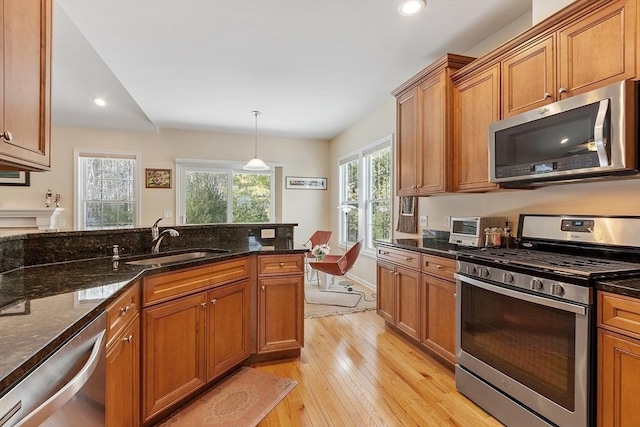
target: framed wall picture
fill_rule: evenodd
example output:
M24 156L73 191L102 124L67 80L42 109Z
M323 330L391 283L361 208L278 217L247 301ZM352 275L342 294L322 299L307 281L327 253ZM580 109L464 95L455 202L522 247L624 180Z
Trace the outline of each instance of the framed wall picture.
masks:
M30 172L20 171L0 170L0 185L9 186L30 186Z
M319 177L297 177L287 176L285 183L285 188L290 189L304 189L327 190L327 178Z
M146 188L156 188L171 189L172 187L171 175L172 171L171 169L157 169L145 168L145 178Z

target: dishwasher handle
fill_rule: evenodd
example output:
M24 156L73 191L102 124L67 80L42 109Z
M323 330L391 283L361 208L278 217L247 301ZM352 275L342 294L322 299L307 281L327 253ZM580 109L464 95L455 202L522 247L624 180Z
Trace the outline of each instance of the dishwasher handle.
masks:
M73 378L58 391L19 422L15 427L23 427L38 426L44 422L58 409L65 405L84 385L91 377L99 363L106 334L104 330L98 334L89 358L86 363Z

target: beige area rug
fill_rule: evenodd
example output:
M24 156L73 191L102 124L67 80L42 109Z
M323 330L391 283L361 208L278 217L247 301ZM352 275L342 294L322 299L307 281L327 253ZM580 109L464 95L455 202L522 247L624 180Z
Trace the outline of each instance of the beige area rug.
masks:
M212 426L221 427L254 427L297 385L297 381L245 366L228 378L166 421L159 426L192 427Z
M330 285L329 290L339 292L323 292L326 285L322 282L319 287L315 279L305 285L305 318L312 318L346 314L376 309L376 299L375 292L369 288L357 283L350 279L348 280L352 285L352 292L350 292L343 286L338 283L345 281L344 278L336 277L334 284Z

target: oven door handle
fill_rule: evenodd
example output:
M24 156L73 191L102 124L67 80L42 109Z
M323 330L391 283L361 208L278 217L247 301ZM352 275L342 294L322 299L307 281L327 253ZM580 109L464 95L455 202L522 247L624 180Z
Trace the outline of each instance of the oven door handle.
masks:
M599 161L599 166L602 167L609 166L610 162L605 145L604 136L604 127L606 115L609 108L609 99L605 99L600 102L599 107L595 122L594 131L594 142Z
M99 363L105 338L106 332L103 330L98 334L90 355L86 363L70 381L66 384L56 393L29 414L18 423L16 427L38 426L46 420L58 409L68 402L84 385L89 380Z
M581 315L586 315L587 309L585 306L573 304L565 302L526 293L521 291L517 291L498 286L459 274L455 274L454 277L458 280L477 287L509 297L546 306Z

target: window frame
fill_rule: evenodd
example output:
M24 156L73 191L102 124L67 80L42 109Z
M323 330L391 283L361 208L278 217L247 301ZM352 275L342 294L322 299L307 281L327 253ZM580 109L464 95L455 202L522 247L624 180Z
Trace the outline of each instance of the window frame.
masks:
M244 164L230 161L213 161L193 159L176 159L176 201L176 225L189 225L184 222L186 215L186 197L184 176L185 172L222 172L228 174L227 203L227 221L233 217L233 175L237 173L248 174L270 175L270 190L271 194L270 203L270 221L267 223L275 223L275 217L276 190L275 183L276 177L275 168L271 166L269 170L261 171L251 171L243 169ZM252 224L250 223L240 223L243 224ZM226 222L228 225L232 222Z
M371 191L371 180L368 156L388 146L390 166L389 170L390 192L388 201L391 213L389 228L390 236L394 235L393 230L394 171L395 167L394 160L394 144L393 135L391 134L365 146L338 159L338 176L339 188L338 193L339 205L353 204L345 200L346 188L344 165L357 159L359 168L358 175L359 184L357 205L358 209L358 240L363 240L362 252L375 256L375 249L370 230L371 202L375 200L367 198ZM338 245L345 249L353 243L345 240L346 227L343 212L338 208L337 222L338 226Z
M81 158L88 157L96 157L134 160L133 183L134 223L131 228L136 228L140 226L141 220L141 194L142 170L141 166L142 158L141 152L120 151L91 149L74 149L74 213L74 228L83 230L87 227L84 221L84 207L82 202L85 189L81 189L80 177L82 174Z

